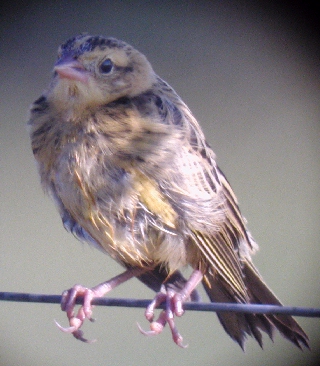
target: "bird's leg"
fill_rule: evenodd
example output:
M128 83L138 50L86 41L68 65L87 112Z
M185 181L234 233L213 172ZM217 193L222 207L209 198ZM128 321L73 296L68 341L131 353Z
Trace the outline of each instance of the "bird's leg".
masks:
M183 339L175 325L174 316L182 316L184 312L183 307L183 303L188 299L203 277L201 270L194 270L189 279L181 290L177 291L173 289L168 285L165 290L163 289L156 295L154 299L147 308L145 312L145 316L150 323L150 331L143 331L139 325L140 332L146 335L156 335L161 333L167 322L169 325L174 342L179 346L184 348ZM157 306L158 306L165 301L167 307L160 314L157 320L154 322L154 312Z
M69 327L64 328L60 324L56 323L60 330L68 333L72 333L74 337L84 342L90 343L94 341L89 341L83 337L83 333L80 329L85 319L89 319L91 321L95 321L92 317L92 310L93 306L91 302L94 297L102 297L107 293L119 285L135 276L140 275L147 270L140 268L133 269L129 269L117 276L92 288L88 288L81 285L76 285L62 293L61 309L66 312L69 322ZM83 296L83 305L79 309L75 316L75 312L76 300L79 296Z

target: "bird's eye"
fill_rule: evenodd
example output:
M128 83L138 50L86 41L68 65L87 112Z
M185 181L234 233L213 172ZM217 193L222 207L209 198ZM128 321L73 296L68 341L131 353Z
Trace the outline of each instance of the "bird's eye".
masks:
M113 67L113 63L110 59L106 59L106 60L102 62L100 66L100 70L103 74L107 74L110 73Z

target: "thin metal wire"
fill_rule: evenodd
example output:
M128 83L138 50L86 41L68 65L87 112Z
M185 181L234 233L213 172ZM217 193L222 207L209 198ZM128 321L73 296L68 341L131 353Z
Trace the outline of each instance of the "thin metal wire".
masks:
M201 311L212 311L210 312L225 311L251 313L274 314L287 314L295 316L312 317L320 317L320 309L318 308L297 307L272 305L256 304L217 303L212 303L188 302L184 304L184 310ZM61 300L61 295L51 295L26 293L6 292L0 292L0 301L24 302L60 304ZM108 298L104 297L105 298L93 298L92 305L121 307L138 308L145 308L149 305L151 300L145 299ZM77 304L82 304L83 298L79 297L76 301ZM161 304L159 308L163 309L165 304Z

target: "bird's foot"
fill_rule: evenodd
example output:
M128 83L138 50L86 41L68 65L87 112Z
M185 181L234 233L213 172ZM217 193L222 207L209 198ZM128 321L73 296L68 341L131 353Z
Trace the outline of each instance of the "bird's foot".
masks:
M153 335L157 335L161 333L167 322L170 328L174 342L179 346L183 348L188 347L183 344L183 338L180 333L179 333L175 324L174 316L180 316L184 313L182 305L182 299L180 294L170 289L165 293L159 292L154 299L147 308L145 312L146 319L150 322L150 331L144 331L138 324L141 333L148 336ZM162 310L157 320L154 320L154 311L157 306L164 302L166 303L166 309Z
M83 333L80 329L86 318L93 322L94 320L92 317L92 309L93 307L91 303L92 299L98 295L94 289L90 289L80 285L75 285L70 289L63 292L62 296L61 307L62 311L65 311L67 315L69 323L69 327L62 327L57 321L56 324L61 331L68 333L72 333L75 338L82 341L87 343L91 343L96 340L88 340L83 337ZM75 308L76 304L76 300L79 296L83 297L83 303L76 314Z
M137 268L139 269L130 269L115 277L92 288L91 289L80 285L76 285L62 293L61 309L66 312L69 323L69 327L62 327L57 321L56 324L61 331L72 334L77 339L90 344L96 340L88 340L84 338L82 330L80 329L86 319L87 319L93 322L92 313L93 306L91 302L96 297L102 297L111 290L127 280L144 272L146 270ZM83 303L80 307L77 312L75 310L77 297L83 297Z
M183 338L176 327L174 317L178 317L182 316L184 312L183 308L183 304L189 297L198 284L202 279L203 275L199 270L195 270L192 274L182 290L178 292L169 287L168 286L164 292L159 292L147 308L145 312L145 317L150 323L150 330L148 331L143 330L138 324L138 327L142 334L150 336L151 335L157 335L161 333L168 322L172 335L173 340L178 346L185 348L188 346L183 344ZM154 313L156 308L165 301L165 310L162 310L157 320L154 320Z

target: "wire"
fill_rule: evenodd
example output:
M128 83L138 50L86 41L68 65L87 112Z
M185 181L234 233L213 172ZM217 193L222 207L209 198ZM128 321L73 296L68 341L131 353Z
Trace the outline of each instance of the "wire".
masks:
M212 311L210 312L225 311L251 313L274 314L286 314L295 316L312 317L320 317L320 309L318 308L297 307L273 305L255 304L220 303L212 303L188 302L184 304L184 310L201 311ZM24 302L60 304L62 296L60 295L32 294L30 293L0 292L0 301ZM145 299L107 298L93 298L92 305L121 307L138 308L145 308L150 304L151 300ZM76 304L82 304L84 299L80 297L76 299ZM164 309L165 304L161 304L158 308Z

